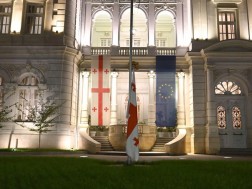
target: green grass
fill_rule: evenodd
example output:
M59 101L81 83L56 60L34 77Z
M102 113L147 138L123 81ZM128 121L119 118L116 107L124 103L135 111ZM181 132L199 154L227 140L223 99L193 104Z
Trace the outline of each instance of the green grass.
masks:
M159 161L150 163L144 162L140 162L132 166L127 166L117 162L110 162L97 160L86 158L41 157L0 157L0 189L43 189L74 189L76 188L91 189L174 189L178 188L185 189L205 189L209 188L214 189L222 188L235 189L246 189L252 187L252 161L234 161L230 160L214 161L179 160Z

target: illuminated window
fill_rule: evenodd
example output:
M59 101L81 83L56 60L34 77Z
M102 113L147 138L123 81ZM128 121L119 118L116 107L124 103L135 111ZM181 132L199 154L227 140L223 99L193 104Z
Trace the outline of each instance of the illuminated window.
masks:
M111 45L111 39L109 38L102 38L101 41L101 47L110 47Z
M156 47L166 47L166 40L164 39L156 39Z
M224 107L222 106L218 106L217 109L217 124L219 128L224 129L226 128L226 111Z
M35 107L38 103L39 92L38 89L38 81L35 77L30 75L22 79L20 83L19 84L19 107L18 120L29 120L29 111L31 107Z
M140 47L140 40L138 39L134 39L133 42L132 46L135 47ZM126 46L129 47L130 45L130 40L126 40Z
M241 90L239 86L234 82L230 81L226 80L228 81L222 81L217 84L215 88L215 94L228 95L241 95Z
M9 4L0 4L0 34L6 34L10 33L10 28L11 18L12 6Z
M218 14L218 25L219 37L220 41L230 39L235 39L237 38L236 26L236 15L234 11L219 11Z
M42 32L43 26L44 8L43 4L27 4L26 10L25 23L25 33L30 34L41 34Z
M232 109L232 114L233 128L237 129L241 129L241 112L239 107L234 106Z

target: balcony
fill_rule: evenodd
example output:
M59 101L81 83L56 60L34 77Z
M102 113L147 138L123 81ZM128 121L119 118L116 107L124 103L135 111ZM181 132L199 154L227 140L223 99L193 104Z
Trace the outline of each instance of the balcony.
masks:
M169 48L151 47L133 47L132 50L132 55L135 56L148 56L165 55L176 55L176 48ZM110 47L91 47L91 52L90 50L91 55L104 55L123 56L129 56L129 47L123 47L114 46ZM87 52L88 52L86 48L85 52ZM83 53L85 54L87 53Z

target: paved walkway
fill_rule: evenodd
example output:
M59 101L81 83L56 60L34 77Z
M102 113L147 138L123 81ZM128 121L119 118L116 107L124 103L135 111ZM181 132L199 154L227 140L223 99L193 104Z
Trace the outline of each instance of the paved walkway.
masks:
M126 153L119 152L111 153L111 152L100 154L91 154L84 152L79 152L81 151L75 152L65 152L58 151L54 152L0 152L0 157L7 156L33 156L60 157L67 157L84 158L88 158L104 160L111 161L126 162L127 158L128 157L124 154ZM190 154L184 155L174 156L163 154L147 153L141 152L140 154L139 161L144 161L148 162L162 160L203 160L201 161L208 160L241 160L252 161L252 155L212 155L194 154Z

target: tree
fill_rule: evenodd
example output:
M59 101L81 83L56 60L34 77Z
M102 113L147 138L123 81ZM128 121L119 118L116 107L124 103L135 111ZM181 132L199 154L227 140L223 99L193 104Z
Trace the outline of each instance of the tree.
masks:
M20 118L18 118L15 122L22 127L29 129L29 131L31 131L35 132L39 134L39 147L40 149L41 141L41 135L50 131L52 130L50 128L54 126L55 122L55 121L59 116L58 110L62 105L63 104L58 105L53 101L47 100L45 103L41 97L39 103L34 106L29 105L25 110L21 109L18 104L17 106L16 106L19 112L20 110L22 114L26 114L23 112L28 112L27 119L28 120L20 120ZM33 125L28 125L27 122L33 123L31 124Z
M9 100L9 98L11 98L15 93L13 88L8 87L7 86L5 90L0 90L0 128L4 127L2 123L5 122L11 121L12 120L14 116L12 114L12 116L10 115L12 111L12 107L16 105L15 104L9 105L7 105Z
M6 122L10 121L13 117L14 116L9 116L9 115L12 111L9 106L5 106L1 108L0 113L0 128L2 128L3 127L2 122Z

